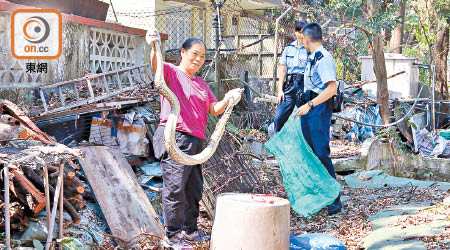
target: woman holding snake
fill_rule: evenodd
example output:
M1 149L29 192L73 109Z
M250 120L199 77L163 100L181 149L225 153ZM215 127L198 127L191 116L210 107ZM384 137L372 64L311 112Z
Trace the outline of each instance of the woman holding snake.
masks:
M208 114L218 115L224 112L228 104L239 100L242 89L234 89L226 93L223 100L218 101L206 82L200 77L195 75L205 62L206 47L201 39L191 38L183 43L181 50L181 61L179 66L164 62L163 67L164 80L169 88L176 96L180 104L180 115L177 121L175 136L178 147L185 153L190 155L197 154L202 151ZM164 128L171 110L170 102L161 94L161 105L160 122L153 138L153 145L156 158L160 160L163 180L162 198L164 223L166 234L163 244L166 247L181 247L189 245L189 241L203 241L207 239L197 225L197 219L199 215L199 202L202 198L203 186L202 165L184 165L176 161L168 154L163 142L164 138ZM158 32L154 30L148 32L146 38L151 47L160 46L160 37ZM154 48L151 55L153 72L157 72L157 58Z

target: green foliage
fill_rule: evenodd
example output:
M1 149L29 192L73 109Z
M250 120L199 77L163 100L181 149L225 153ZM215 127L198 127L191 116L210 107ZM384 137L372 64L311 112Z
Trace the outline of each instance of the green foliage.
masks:
M64 250L80 250L84 249L83 244L78 240L72 237L64 237L66 238L56 240L58 243L62 243L63 245ZM33 246L38 250L44 250L45 247L44 246L41 242L37 240L33 240Z
M345 75L344 80L352 82L356 81L359 79L361 72L361 62L359 59L360 56L367 55L369 52L369 48L368 41L366 36L363 32L359 30L355 30L356 34L355 40L350 36L346 36L346 42L343 42L344 38L333 42L335 45L335 47L330 49L334 52L334 54L337 70L337 75L339 79L343 76L344 65L345 67Z
M354 1L352 0L331 0L326 7L328 11L336 13L335 10L339 12L336 12L343 16L357 17L357 18L363 15L362 7L363 1L359 0Z
M439 28L447 25L446 21L450 16L450 2L447 0L413 0L408 2L409 11L405 17L405 29L414 36L416 42L409 52L415 52L417 57L421 58L426 62L430 62L434 55L432 55L432 48L436 41ZM425 72L423 72L421 76L423 80Z
M450 2L447 0L436 0L435 7L436 5L436 11L439 12L440 16L441 16L441 20L448 19L450 18Z
M66 237L60 240L58 240L56 241L63 244L63 246L64 250L80 250L84 249L83 244L78 240L72 237Z
M357 38L351 42L348 36L346 42L339 41L335 44L334 53L335 57L340 59L340 61L336 60L337 72L339 77L343 75L343 70L345 69L345 80L350 81L355 81L359 79L361 64L359 58L360 56L369 54L369 43L372 38L372 34L376 34L381 33L383 29L393 29L396 24L400 22L400 18L396 14L398 7L391 4L385 5L383 10L378 11L378 15L371 17L367 17L367 5L366 1L358 0L331 0L326 7L326 10L337 16L337 18L350 25L355 25L369 32L369 37L360 29L356 30Z
M327 6L328 10L335 13L348 23L354 24L362 27L368 30L370 33L375 34L381 33L382 29L392 29L400 22L400 18L397 15L396 11L398 11L399 6L395 5L391 3L386 4L383 9L378 11L378 14L372 17L367 17L365 13L366 1L356 0L357 1L347 0L331 0ZM380 6L382 6L383 1L380 1Z

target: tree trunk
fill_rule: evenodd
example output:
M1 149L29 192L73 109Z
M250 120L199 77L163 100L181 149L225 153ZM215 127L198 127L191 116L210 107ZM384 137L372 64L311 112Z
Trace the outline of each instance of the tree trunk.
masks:
M390 49L388 50L392 53L397 53L401 54L402 52L402 48L401 46L403 42L404 26L405 6L405 2L402 0L396 0L395 3L396 4L400 6L399 12L398 10L396 14L400 17L401 21L394 29L391 34L390 45Z
M436 73L436 82L435 86L436 98L438 100L448 100L449 98L448 86L447 77L447 61L449 50L449 35L450 19L447 19L447 22L438 28L436 43L434 49L434 61ZM450 107L445 103L441 108L441 112L448 113ZM442 124L444 116L445 115L441 115L439 120L441 124L437 124L438 128Z
M381 33L377 34L373 34L372 44L371 49L374 65L374 72L376 77L377 83L377 102L380 106L380 113L383 123L384 124L388 124L390 115L389 102L389 95L387 85L387 74L384 53L383 49L384 41L384 35ZM376 16L379 10L379 5L377 0L369 0L368 3L369 16L372 17Z

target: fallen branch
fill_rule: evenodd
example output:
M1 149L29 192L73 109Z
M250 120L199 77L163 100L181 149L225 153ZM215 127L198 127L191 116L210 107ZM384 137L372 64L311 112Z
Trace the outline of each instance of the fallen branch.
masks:
M357 82L354 84L350 85L344 88L346 89L358 87L362 87L360 86L371 83L376 83L376 79L375 81L367 81ZM396 73L387 77L387 79L389 79L402 74L406 72L405 71L401 71L401 72Z

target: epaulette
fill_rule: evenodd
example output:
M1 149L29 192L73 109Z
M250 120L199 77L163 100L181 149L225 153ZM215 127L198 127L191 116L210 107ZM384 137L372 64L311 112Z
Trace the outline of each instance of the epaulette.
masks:
M295 39L294 41L289 43L286 47L292 46L295 47L295 44L293 44L297 41Z
M322 52L321 51L317 51L315 54L313 61L311 62L311 66L314 66L317 61L321 60L324 56Z

